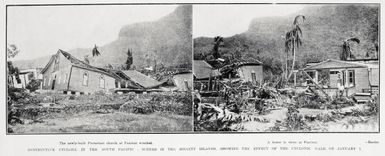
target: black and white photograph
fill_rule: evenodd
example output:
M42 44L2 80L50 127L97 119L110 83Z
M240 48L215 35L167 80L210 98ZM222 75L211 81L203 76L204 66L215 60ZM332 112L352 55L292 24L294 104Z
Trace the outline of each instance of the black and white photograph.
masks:
M136 4L75 5L57 5L7 6L6 38L7 92L7 134L90 133L177 133L193 131L192 88L192 6L175 4L155 5Z
M102 0L2 0L0 4L0 45L4 50L1 63L0 98L4 103L0 109L0 156L112 155L116 156L139 155L196 156L211 155L277 155L294 156L307 155L372 156L383 155L384 139L384 109L381 105L383 87L381 83L383 59L381 54L383 33L384 4L382 0L354 0L344 1L322 0L265 0L261 1L239 0L220 1L182 0L175 1L117 0L112 1Z
M379 60L380 56L379 27L379 4L337 4L222 4L214 5L202 4L193 6L193 38L194 110L194 132L218 131L257 132L379 132Z

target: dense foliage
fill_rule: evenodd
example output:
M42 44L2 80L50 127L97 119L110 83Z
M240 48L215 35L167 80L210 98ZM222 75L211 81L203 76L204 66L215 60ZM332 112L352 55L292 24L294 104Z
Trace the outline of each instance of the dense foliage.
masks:
M306 16L306 20L301 27L302 31L305 32L302 37L302 46L297 49L295 69L304 67L306 63L313 62L322 61L326 59L338 59L342 51L343 41L350 37L357 37L361 41L360 44L352 44L350 47L351 52L357 59L370 58L377 58L378 48L378 19L379 9L378 5L324 5L320 6L314 6L308 7L301 11L302 15ZM269 71L275 75L279 75L284 71L285 63L285 47L284 32L290 31L292 20L297 14L281 17L275 17L257 18L252 21L249 28L246 32L222 39L224 46L220 48L220 53L223 58L257 59L264 63L264 70ZM212 42L213 38L204 37L194 38L194 59L201 59L202 54L210 52L213 46ZM287 64L293 64L290 60Z
M41 80L33 79L32 78L28 84L27 83L26 89L27 89L31 92L33 92L39 89L41 82L42 84Z

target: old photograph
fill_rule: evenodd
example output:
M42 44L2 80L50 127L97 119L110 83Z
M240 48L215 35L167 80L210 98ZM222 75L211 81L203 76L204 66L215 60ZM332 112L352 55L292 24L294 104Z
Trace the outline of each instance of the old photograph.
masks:
M194 120L194 131L200 132L215 131L260 132L379 132L379 60L380 56L379 27L379 4L238 4L220 4L216 5L193 5L193 40L194 52L193 56Z
M7 66L7 134L88 133L170 133L193 132L192 91L193 86L192 59L192 6L171 4L167 5L55 5L7 6L6 34L7 54L6 62Z

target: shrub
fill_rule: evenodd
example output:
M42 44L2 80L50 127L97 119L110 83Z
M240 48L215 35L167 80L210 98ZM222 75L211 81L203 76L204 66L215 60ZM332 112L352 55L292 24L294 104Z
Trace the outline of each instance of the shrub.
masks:
M326 102L326 101L318 96L319 95L313 94L310 95L305 93L301 93L294 97L296 104L297 105L301 108L317 109L321 109Z
M172 114L185 115L191 115L192 113L192 97L191 93L174 93L163 92L159 93L139 94L138 95L138 96L131 99L121 106L120 110L126 112L134 113L147 114L155 112L155 111L160 112L168 112Z
M378 115L379 111L379 104L377 100L377 96L373 96L371 100L366 103L366 107L367 106L365 109L352 109L352 114L350 115L355 116L369 116Z
M9 97L8 103L9 107L11 104L21 104L40 103L40 100L34 96L30 96L32 95L26 91L28 90L20 88L9 87L8 90L8 99Z
M119 109L121 111L130 113L141 114L149 114L154 112L154 108L150 105L148 101L140 100L136 99L138 100L133 100L122 105Z
M32 79L28 84L27 83L26 89L31 90L29 91L33 92L39 89L41 82L41 80Z
M272 131L310 131L311 129L306 123L306 119L300 113L299 115L298 106L293 105L289 105L288 107L288 111L286 115L287 116L285 120L283 122L277 121L274 126L269 129Z

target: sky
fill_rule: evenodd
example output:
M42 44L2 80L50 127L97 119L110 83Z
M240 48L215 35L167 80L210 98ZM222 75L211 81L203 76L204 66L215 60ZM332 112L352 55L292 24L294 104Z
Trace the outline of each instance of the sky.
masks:
M253 5L250 4L246 5L193 5L193 34L194 38L199 37L211 37L218 36L227 37L247 31L249 25L253 18L264 17L280 16L284 16L295 13L299 12L305 6L301 5L293 5L261 4Z
M15 57L10 60L26 60L54 54L58 49L67 50L78 48L91 48L95 45L102 46L111 42L117 39L119 31L124 25L147 21L154 21L174 11L177 5L89 5L85 6L16 6L8 7L7 12L7 44L14 44L20 49L20 53ZM270 4L246 5L215 5L193 5L193 38L202 36L211 37L220 35L226 37L245 32L253 18L273 16L283 16L297 12L304 7L300 5L274 5Z
M20 53L16 57L10 60L26 60L54 54L58 49L67 50L78 48L92 48L94 45L101 46L117 39L120 28L125 25L135 23L147 21L154 21L174 11L177 5L117 5L95 5L91 6L86 6L18 6L8 7L7 14L7 44L14 44L20 49Z

